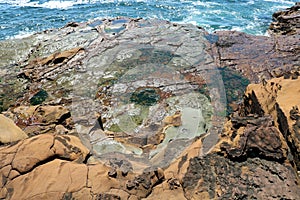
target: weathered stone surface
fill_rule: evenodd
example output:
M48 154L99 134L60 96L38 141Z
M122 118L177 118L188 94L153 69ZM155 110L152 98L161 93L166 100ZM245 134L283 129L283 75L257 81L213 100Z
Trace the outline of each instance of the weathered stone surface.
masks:
M278 199L282 198L297 199L300 193L297 173L289 156L289 148L285 139L282 135L278 128L276 128L272 119L270 116L260 116L256 115L240 116L236 112L225 125L220 137L220 141L212 151L206 155L201 154L202 148L201 140L205 141L205 137L195 142L173 163L165 171L166 180L178 180L177 189L173 192L180 197L183 193L185 199L236 199L240 198L249 199ZM161 191L161 195L165 195L161 188L168 194L170 188L160 185L153 190ZM283 188L277 189L279 184Z
M83 48L77 47L72 49L61 52L54 53L49 56L45 58L37 58L33 60L30 61L28 65L24 67L23 72L21 72L20 76L24 76L29 79L33 81L39 81L44 78L50 78L54 75L57 76L57 74L54 74L61 70L62 66L65 64L77 54L84 50Z
M275 124L281 132L289 147L299 170L300 162L299 156L300 148L300 138L298 126L299 122L299 113L298 109L300 106L299 97L300 93L299 89L300 81L299 76L299 72L295 71L294 73L288 73L283 77L272 79L268 81L261 84L250 84L247 89L244 102L243 107L240 112L242 115L253 114L263 115L264 114L270 115L273 117Z
M23 39L17 39L0 41L0 55L1 59L0 64L0 111L7 110L9 106L14 105L17 99L24 95L32 94L41 89L41 83L35 84L30 82L30 80L22 78L22 76L16 77L20 74L24 74L24 70L21 69L34 61L32 60L42 60L39 58L46 58L52 55L62 55L58 52L63 52L78 48L79 47L85 48L90 42L98 36L97 30L93 29L94 28L83 24L79 24L75 27L69 26L60 29L52 30L48 30ZM56 88L49 86L49 90L53 89L53 92L57 95L54 97L63 97L68 88L64 89L64 81L57 81ZM62 71L67 72L69 68L68 64L60 67L60 69L49 71L41 66L38 69L42 69L43 75L47 70L49 79L52 74L59 75ZM47 84L42 86L47 87L46 91L48 92ZM64 61L69 61L70 55L69 58Z
M116 160L111 166L115 166L115 173L111 174L111 168L100 163L88 164L82 163L86 154L80 153L84 148L77 138L73 136L56 136L45 134L33 137L9 147L1 147L0 152L5 156L1 156L1 172L2 176L1 197L8 199L18 199L26 197L32 199L56 199L67 198L90 199L104 198L121 199L162 199L166 198L183 199L230 199L238 198L277 199L281 198L296 199L300 195L296 172L289 163L283 162L286 157L286 147L280 136L278 129L274 127L270 118L266 117L237 117L233 117L224 130L219 147L205 156L201 156L201 139L196 140L178 159L165 170L157 169L149 169L143 172L124 172L123 164ZM297 114L293 111L292 116L297 118ZM237 150L241 152L236 154Z
M79 191L87 182L87 166L80 164L86 157L89 151L83 146L78 138L73 136L55 136L45 134L25 140L13 146L0 147L1 161L1 167L0 172L3 179L1 187L1 198L10 199L61 199L64 193L70 191Z
M174 179L170 179L170 180L165 181L161 184L155 187L149 196L146 198L144 198L148 200L167 199L186 200L186 198L184 195L184 192L179 181Z
M15 108L12 108L5 112L5 115L14 120L14 121L27 135L32 136L45 133L58 134L70 134L75 132L71 117L70 111L66 108L62 106L42 106L19 106Z
M1 159L2 166L11 165L13 170L15 170L21 173L25 173L31 170L35 167L40 164L57 158L79 162L84 161L86 157L89 152L86 147L82 145L78 137L72 136L56 136L45 134L44 135L36 136L20 142L17 145L17 151L15 146L9 146L1 147L0 153L2 154ZM10 156L5 156L8 152Z
M1 147L0 150L0 175L1 179L0 197L6 199L57 199L68 198L91 199L103 198L122 199L139 199L148 196L151 192L153 187L161 183L164 179L164 174L162 169L154 169L138 173L127 172L125 175L123 170L118 168L115 177L108 175L112 168L100 163L88 164L84 163L89 152L82 144L78 138L74 136L55 136L48 134L44 134L38 136L32 137L16 144L12 146Z
M216 63L220 68L228 68L233 70L249 80L253 83L257 83L272 78L281 76L286 72L299 69L300 63L300 44L299 35L289 37L285 36L270 37L264 36L254 36L239 32L225 31L221 31L213 34L219 39L215 43L213 50Z
M0 52L0 101L1 111L9 109L5 114L32 137L10 145L0 147L0 199L7 199L208 199L300 199L299 180L294 163L299 167L300 126L299 99L299 37L297 23L298 4L289 11L273 15L281 22L290 23L285 32L269 37L248 35L243 33L226 31L209 34L195 26L174 24L165 21L121 18L100 20L88 23L72 23L61 29L42 32L22 40L0 41L0 48L6 48L7 52ZM223 128L225 103L220 84L222 74L229 103L240 101L247 83L262 82L248 87L242 105L230 104L236 112L228 117L228 121ZM80 140L77 136L60 134L74 134L84 132Z
M298 199L300 194L298 182L294 169L292 167L277 163L257 158L249 158L243 162L234 162L221 156L215 154L211 154L202 158L196 157L190 160L189 166L183 180L183 188L187 199L267 199Z
M269 32L270 34L279 35L298 35L298 39L299 38L300 28L299 30L300 18L300 4L298 1L294 6L285 10L276 12L273 15L273 20L274 20L271 24L269 28Z
M26 133L21 130L18 126L16 126L12 120L8 118L1 114L0 115L0 144L3 143L1 144L9 143L17 141L24 139L28 137Z
M29 173L20 176L8 182L5 186L9 192L7 197L11 199L62 199L62 196L67 192L73 192L78 191L86 185L87 181L87 166L80 164L72 163L56 159L45 164L35 168Z
M231 117L231 120L224 126L225 130L222 134L220 143L217 146L218 151L226 157L232 160L243 161L253 157L258 157L262 159L270 160L279 162L283 162L287 159L288 149L286 142L283 136L279 130L275 126L274 128L274 123L271 117L263 117L253 116L241 117L237 116L235 117Z

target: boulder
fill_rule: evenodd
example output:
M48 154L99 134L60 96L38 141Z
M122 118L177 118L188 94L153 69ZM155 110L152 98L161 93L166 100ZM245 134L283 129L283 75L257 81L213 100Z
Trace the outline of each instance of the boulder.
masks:
M28 137L26 133L23 131L17 126L16 126L12 120L6 117L2 114L0 114L0 143L4 144L18 141L24 139Z
M299 88L300 80L298 71L293 71L295 72L286 73L283 77L275 78L260 84L250 84L247 88L245 93L244 102L240 111L241 115L256 114L261 116L264 115L270 115L274 118L274 123L279 130L289 146L290 150L294 157L295 162L299 170L300 166L300 160L299 155L300 151L299 128L299 110L300 104L299 99L300 93Z

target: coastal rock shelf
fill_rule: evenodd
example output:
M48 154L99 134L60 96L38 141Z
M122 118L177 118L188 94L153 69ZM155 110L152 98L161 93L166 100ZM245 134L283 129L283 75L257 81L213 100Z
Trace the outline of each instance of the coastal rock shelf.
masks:
M22 84L22 88L10 80L4 79L3 84L11 88L14 92L3 98L3 109L15 102L19 104L36 106L40 104L57 105L63 104L69 109L74 123L73 130L65 132L76 132L95 155L102 158L106 157L127 155L131 159L138 160L148 167L153 165L166 166L188 146L195 138L207 133L212 124L212 120L218 120L220 131L225 117L226 98L222 78L209 52L211 45L206 36L206 32L200 28L190 25L180 25L158 20L150 20L118 18L109 20L99 20L88 23L69 23L63 29L47 31L21 40L5 41L1 42L1 48L7 48L10 44L9 55L5 53L2 69L14 68L10 75L20 77L14 82ZM44 110L41 106L31 109L33 114L28 114L24 117L17 115L15 110L11 109L12 116L22 121L38 112L43 112L45 118L49 114L42 111L35 112L36 108ZM43 133L52 132L48 129L43 131L37 127L28 130ZM54 126L49 128L55 132L58 128ZM41 123L37 117L33 124ZM16 56L11 52L15 47ZM181 148L173 148L176 144ZM163 155L170 150L169 155ZM15 59L15 63L10 62ZM13 89L18 86L18 90Z
M163 21L123 20L118 19L99 26L103 31L104 36L101 36L88 47L79 67L86 72L75 75L72 106L72 115L80 135L83 135L100 157L111 157L110 152L116 157L116 152L124 153L128 155L135 154L133 159L141 161L147 166L156 165L167 165L173 160L171 155L178 155L196 137L206 132L211 127L212 114L222 111L222 104L225 98L213 96L209 91L215 91L218 95L223 93L218 90L224 90L222 82L213 81L221 77L214 65L213 59L206 51L209 43L204 36L205 32L197 27L177 25ZM105 131L95 130L94 121L101 123L104 122L102 126ZM101 121L95 120L95 113L99 113L98 120L101 116ZM176 144L182 148L172 148ZM86 121L86 124L76 122L79 121ZM168 155L163 154L171 149ZM92 103L96 97L96 103Z
M256 36L234 31L224 31L209 33L199 27L156 20L119 18L98 20L85 23L69 23L61 29L47 30L25 38L0 41L0 131L0 199L125 199L129 200L148 199L288 199L298 200L300 196L299 178L300 164L300 107L299 94L300 58L298 17L299 13L299 2L294 7L274 14L274 22L270 28L270 36Z

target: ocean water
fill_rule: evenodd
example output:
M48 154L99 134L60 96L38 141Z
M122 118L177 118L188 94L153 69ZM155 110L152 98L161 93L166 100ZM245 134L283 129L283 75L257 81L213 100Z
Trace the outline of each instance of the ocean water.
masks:
M61 27L70 21L74 21L78 22L87 21L97 18L106 18L120 16L150 18L157 18L179 23L191 23L202 27L211 32L217 30L236 30L258 35L264 35L272 19L272 14L276 11L292 6L297 0L107 0L9 0L0 0L0 40L16 37L23 37L29 34L47 29Z

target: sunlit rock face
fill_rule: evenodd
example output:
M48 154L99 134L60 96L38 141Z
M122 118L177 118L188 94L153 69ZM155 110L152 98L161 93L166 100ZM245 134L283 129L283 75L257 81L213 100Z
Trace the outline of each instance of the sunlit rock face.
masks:
M0 199L202 199L299 199L300 140L299 87L299 48L298 35L286 35L273 37L255 36L229 31L205 35L201 29L185 25L178 25L162 21L120 18L109 20L99 20L88 23L71 23L61 29L45 31L21 40L0 41L0 48L5 50L0 53L0 110L7 110L2 114L14 121L21 131L9 120L4 117L0 124L4 129L0 151ZM227 100L235 111L229 116L227 122L223 125L225 110L223 84L226 90ZM219 66L224 85L215 69L213 63ZM246 92L242 92L249 82L262 82L248 85ZM238 105L231 102L239 102L243 98L243 102ZM215 59L209 57L210 52ZM28 136L29 138L15 142Z

